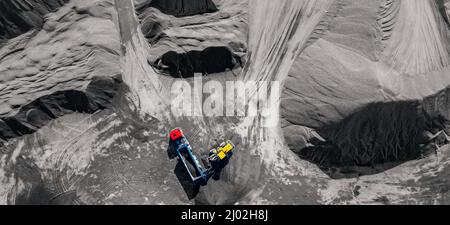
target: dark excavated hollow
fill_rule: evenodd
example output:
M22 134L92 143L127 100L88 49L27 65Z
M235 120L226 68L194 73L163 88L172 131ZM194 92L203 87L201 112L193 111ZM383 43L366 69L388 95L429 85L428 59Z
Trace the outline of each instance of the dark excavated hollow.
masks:
M235 55L226 47L209 47L202 51L190 51L186 53L179 53L172 51L166 53L159 59L155 62L154 67L165 72L174 77L179 78L184 78L193 77L195 73L201 73L204 75L224 72L228 69L232 70L236 67L242 64L240 57Z
M148 1L148 3L138 7L137 11L141 12L149 7L153 7L158 9L164 13L170 15L177 17L182 17L215 12L218 10L214 3L210 0L151 0L153 1Z

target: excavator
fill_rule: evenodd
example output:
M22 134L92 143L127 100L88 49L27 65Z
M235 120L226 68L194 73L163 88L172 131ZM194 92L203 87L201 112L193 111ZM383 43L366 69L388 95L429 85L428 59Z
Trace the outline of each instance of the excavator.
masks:
M197 157L194 153L190 144L185 136L183 132L180 128L176 128L169 133L170 138L169 141L170 146L174 151L178 157L178 159L182 162L188 173L192 182L195 184L206 185L210 178L212 178L216 180L220 178L220 174L223 168L228 164L229 160L233 155L233 152L235 148L234 144L229 140L222 143L209 151L209 154L206 160L202 160L203 166L200 162Z

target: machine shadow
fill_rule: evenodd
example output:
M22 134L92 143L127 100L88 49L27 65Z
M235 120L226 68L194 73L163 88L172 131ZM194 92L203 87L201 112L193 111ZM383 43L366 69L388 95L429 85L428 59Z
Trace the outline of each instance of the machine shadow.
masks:
M178 179L186 194L189 199L190 200L194 199L198 194L200 190L200 185L192 182L189 174L181 161L178 161L174 170L174 172Z
M200 185L192 183L190 176L188 172L181 161L179 159L174 169L174 173L186 194L189 200L195 199L200 190ZM167 151L168 158L171 159L177 158L177 155L172 145L169 144Z

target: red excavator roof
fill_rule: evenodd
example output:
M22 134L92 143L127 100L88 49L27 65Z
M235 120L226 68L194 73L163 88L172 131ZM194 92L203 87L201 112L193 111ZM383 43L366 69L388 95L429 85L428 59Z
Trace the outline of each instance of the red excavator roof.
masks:
M183 131L182 133L181 129L177 128L170 132L170 137L172 141L178 140L178 139L183 137Z

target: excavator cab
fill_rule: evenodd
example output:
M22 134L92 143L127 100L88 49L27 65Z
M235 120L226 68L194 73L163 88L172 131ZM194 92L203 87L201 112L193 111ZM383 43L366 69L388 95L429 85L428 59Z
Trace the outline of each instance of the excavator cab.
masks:
M214 148L210 150L208 159L210 166L211 173L213 178L217 180L220 178L221 171L222 171L224 167L228 164L229 160L233 155L234 148L235 148L234 144L230 141L228 141L221 144L216 148Z
M212 160L227 160L231 158L233 154L234 146L234 145L230 140L219 145L219 147L215 148L210 150L209 157Z

